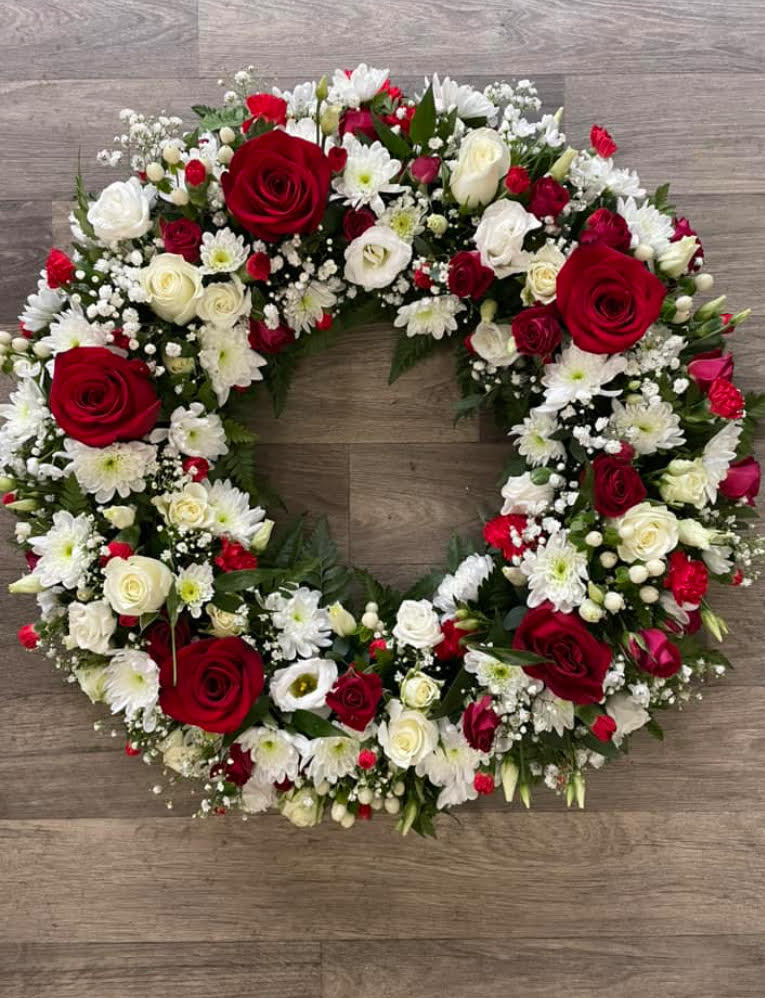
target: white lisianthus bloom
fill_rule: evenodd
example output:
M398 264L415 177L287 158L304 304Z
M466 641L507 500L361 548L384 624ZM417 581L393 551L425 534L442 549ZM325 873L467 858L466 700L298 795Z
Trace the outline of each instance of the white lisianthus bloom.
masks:
M616 399L612 402L613 410L609 426L610 432L615 438L629 443L638 454L645 455L654 453L660 449L665 450L677 448L685 442L685 436L680 424L679 416L675 413L671 404L656 397L649 400L628 401L625 405Z
M564 254L552 243L548 243L529 257L526 272L526 281L521 296L526 305L531 305L535 302L548 304L556 299L557 276L566 261Z
M619 533L620 542L617 548L618 555L621 560L630 563L636 561L645 562L656 559L662 559L679 544L679 531L677 517L665 506L645 501L635 505L622 516L612 521Z
M210 621L208 630L213 636L221 638L241 635L247 630L248 618L247 607L235 612L224 611L211 602L204 609Z
M331 282L321 281L297 282L288 287L282 303L283 313L287 323L297 336L302 332L309 330L317 324L337 303L338 282L333 279Z
M127 718L132 721L139 713L143 712L143 726L146 731L153 730L155 723L150 716L157 703L159 691L159 672L157 664L143 651L128 649L119 649L112 657L106 671L104 682L104 699L114 714L124 711Z
M431 602L425 599L419 600L404 600L397 611L396 622L392 632L394 638L400 643L419 649L431 648L440 643L443 637L440 626L438 616Z
M64 442L65 451L71 462L64 469L65 474L73 473L85 492L93 494L98 503L109 502L116 494L125 499L133 492L145 491L147 477L156 469L157 447L138 441L116 442L103 447L92 447L68 438Z
M445 719L441 719L438 724L439 734L439 742L432 752L423 758L416 766L417 775L428 779L435 785L443 788L438 798L437 807L453 806L477 798L478 794L474 786L474 777L482 759L482 753L469 745L461 728Z
M250 545L251 549L254 553L259 554L265 551L270 540L275 522L270 519L265 519L260 522L253 533Z
M231 389L235 387L246 388L254 381L263 380L263 375L260 369L267 364L267 360L250 347L247 328L240 326L229 327L213 326L204 326L199 337L201 349L199 355L199 361L209 376L214 390L221 405L225 404L228 399Z
M198 302L203 292L202 278L199 269L178 254L162 253L153 257L148 266L140 271L139 279L147 298L148 303L155 313L167 321L183 326L195 317Z
M554 731L562 738L565 731L573 729L575 721L574 703L559 698L546 689L535 697L532 707L532 718L535 734Z
M208 491L202 483L192 482L184 486L180 491L163 495L152 500L167 523L174 527L184 530L211 530L214 518L214 512L210 505Z
M620 355L610 356L591 353L582 349L571 343L562 352L557 361L545 365L542 383L545 387L544 403L540 408L549 411L560 410L574 401L589 404L593 397L600 395L615 395L619 392L615 390L608 391L603 387L624 371L627 365L626 358Z
M46 397L36 382L31 379L23 379L10 394L8 403L0 404L0 417L4 421L0 431L0 450L7 448L14 450L22 443L36 436L50 418L50 413L46 404Z
M345 250L345 279L350 282L362 286L366 291L389 286L403 269L408 266L412 256L412 248L410 244L399 237L391 228L378 224L371 227L350 242Z
M509 324L496 323L492 321L481 321L476 328L470 338L470 345L473 351L483 360L495 367L504 367L513 364L518 356L516 344Z
M334 602L328 609L328 618L332 629L334 633L341 637L349 636L355 632L357 625L356 621L352 614L338 602Z
M335 70L329 95L331 103L339 103L350 108L358 108L362 103L370 101L381 89L389 77L389 69L377 69L369 66L365 63L361 63L349 73L342 69Z
M249 315L251 308L251 294L237 275L233 275L229 281L219 281L206 285L196 303L196 314L203 322L220 327L230 327L236 324L243 315Z
M325 737L312 739L303 758L309 761L306 772L309 779L316 785L326 782L334 784L355 771L359 750L359 743L356 738L343 736Z
M489 576L493 570L494 564L490 555L481 555L476 553L468 556L459 564L454 573L445 575L438 587L433 600L435 606L444 613L451 616L456 612L457 604L476 600L481 585Z
M492 269L497 277L501 279L525 271L528 261L528 255L522 247L527 233L541 226L541 222L516 201L502 200L489 205L484 211L474 237L483 264Z
M209 529L216 536L227 536L247 547L250 543L265 515L263 507L252 507L247 494L234 486L227 478L211 483L207 480L201 483L207 492L209 505L214 515Z
M442 683L425 673L417 669L413 669L407 673L400 685L400 696L403 703L407 708L418 710L426 710L440 699L440 694Z
M682 504L692 505L699 509L703 508L707 504L708 496L708 477L702 458L697 458L693 460L681 459L673 459L664 472L660 480L659 489L662 499L671 505Z
M504 138L494 129L483 127L468 131L460 146L457 159L452 169L450 180L451 193L459 204L471 207L487 205L496 197L500 182L507 173L510 166L510 151Z
M271 783L279 783L288 780L294 781L297 777L300 766L300 757L299 746L307 745L307 740L284 731L264 726L249 728L236 738L243 751L249 751L254 765L254 772Z
M617 211L626 221L632 236L632 248L642 244L650 246L658 258L670 247L670 241L674 233L674 226L671 217L662 213L652 205L646 201L638 205L634 197L620 197L617 202Z
M78 305L59 313L51 322L48 335L43 337L39 341L40 345L48 349L52 356L82 346L106 346L108 342L106 330L97 325L91 324L84 315Z
M74 675L80 688L93 704L104 702L105 697L104 688L106 679L107 665L102 666L97 666L79 667L74 669Z
M742 426L733 422L728 422L722 429L709 440L704 449L702 458L708 481L707 486L710 502L714 503L717 498L717 492L719 484L726 477L730 464L735 458L736 451L742 431Z
M400 701L394 700L388 704L388 717L379 724L378 739L386 755L396 766L405 769L416 765L435 749L438 742L439 732L438 726L419 711L406 709Z
M660 254L657 260L657 264L662 273L671 278L676 279L685 274L688 269L689 265L699 248L699 243L696 236L685 236L669 244L668 248Z
M312 710L324 706L327 694L332 688L337 680L338 674L336 662L328 659L311 658L301 659L289 666L276 670L271 680L269 689L272 700L281 710L290 711L298 709Z
M194 563L186 566L177 573L175 585L178 596L193 618L200 618L204 604L211 600L214 594L213 583L213 569L209 563Z
M528 464L534 467L547 464L555 460L565 459L566 451L564 444L560 441L552 439L553 434L559 429L557 421L554 414L537 409L533 409L523 422L512 427L509 434L518 438L518 452L526 458Z
M407 336L412 337L416 335L429 335L440 341L445 334L454 332L458 326L456 316L465 309L465 304L455 295L439 295L421 299L406 305L399 307L394 323L396 327L406 327Z
M128 558L112 557L104 569L104 597L118 615L137 616L158 611L163 606L173 584L173 575L164 563L156 559L138 555L133 555Z
M137 177L132 177L127 181L116 181L108 185L101 193L96 201L91 203L87 212L87 218L96 236L101 242L110 245L121 240L139 238L147 233L151 227L150 211L156 191L150 186L143 186Z
M220 229L216 233L207 232L203 233L200 254L202 264L201 272L206 274L235 272L246 262L248 255L248 248L245 244L243 235L237 235L228 227Z
M272 622L279 632L277 640L283 655L286 659L293 659L297 657L310 658L316 655L320 649L332 645L332 633L328 612L319 606L322 594L304 587L300 587L290 594L279 592L269 594L264 603L266 609L272 613Z
M457 118L465 120L484 118L490 119L496 114L497 108L483 93L466 84L459 84L446 75L442 81L435 72L432 79L433 94L436 111L440 113L447 114L456 109ZM430 82L426 77L425 82L426 89Z
M81 514L76 517L64 510L59 510L53 514L51 528L46 534L28 538L34 553L40 556L33 573L40 585L46 588L60 584L69 589L77 588L96 553L89 543L92 535L91 523L87 515Z
M544 512L550 505L554 497L554 489L550 482L538 485L534 483L529 472L525 472L518 476L510 476L500 492L505 501L501 510L501 514L523 514L529 516L535 516Z
M570 613L587 598L588 562L587 555L569 541L567 531L561 530L549 538L545 544L539 544L534 550L526 549L520 568L528 580L529 587L526 602L532 608L549 601L558 612Z
M357 209L368 204L377 215L381 215L386 209L381 195L401 192L406 189L392 180L401 172L401 162L391 157L387 149L378 141L365 145L349 131L343 137L343 148L347 151L348 157L343 171L333 179L332 185L337 196L343 199L343 203Z
M68 605L68 631L65 641L66 647L87 650L99 655L109 655L113 653L110 641L116 629L117 621L106 601L98 600L87 604L75 602Z
M225 431L220 415L213 413L208 413L200 402L192 402L188 408L178 406L171 414L167 437L170 453L199 457L212 461L228 452Z
M617 727L612 739L617 748L626 736L641 728L651 719L651 715L630 694L623 692L617 692L607 699L605 706L606 712L616 723Z

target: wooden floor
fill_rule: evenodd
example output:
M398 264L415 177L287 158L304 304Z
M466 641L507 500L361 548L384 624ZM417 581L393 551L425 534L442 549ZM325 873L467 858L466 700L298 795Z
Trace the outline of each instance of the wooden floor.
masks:
M765 995L765 667L762 589L746 598L726 596L735 673L681 715L667 719L665 744L639 739L631 757L590 780L587 812L574 814L542 796L530 814L489 802L441 822L439 841L399 840L384 818L346 833L329 824L306 834L276 816L199 822L166 810L148 790L158 775L122 753L121 740L91 730L99 712L16 644L15 631L32 612L21 598L3 600L0 720L0 994L5 998L505 998L633 998L739 998ZM110 179L92 160L115 132L120 107L175 111L217 96L216 77L252 62L283 84L365 59L408 81L434 68L474 80L522 75L537 79L551 107L566 101L570 138L584 144L591 122L607 125L648 186L671 177L677 203L701 231L712 271L736 308L752 305L755 315L737 342L738 379L747 389L765 381L765 5L762 0L387 0L0 0L0 322L12 323L54 236L60 242L79 149L92 187ZM470 526L481 508L492 509L504 445L474 423L451 428L452 381L449 359L431 361L388 390L384 381L393 330L378 327L359 331L301 373L287 415L277 424L261 406L253 412L265 464L292 508L327 512L336 537L352 560L402 582L437 561L450 529ZM19 554L3 543L0 558L2 586L20 573ZM10 539L10 518L2 519L0 538Z

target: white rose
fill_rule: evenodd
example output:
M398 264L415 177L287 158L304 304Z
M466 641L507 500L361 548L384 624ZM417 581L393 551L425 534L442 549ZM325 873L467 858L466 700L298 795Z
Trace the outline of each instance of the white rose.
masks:
M324 706L327 693L331 690L337 679L337 667L335 662L327 659L312 658L298 661L290 666L276 670L270 682L270 692L273 702L281 709L287 711L298 709L310 710Z
M705 527L695 519L683 519L678 522L679 539L682 544L698 548L703 551L709 549L715 539L716 532Z
M313 827L321 821L323 811L324 801L312 787L304 786L281 796L279 800L279 807L282 814L295 826L301 828Z
M126 559L114 557L108 562L104 570L104 595L115 612L120 615L136 616L157 611L162 607L173 584L173 575L164 563L156 559L138 555L134 555Z
M403 769L414 766L435 749L438 742L438 726L419 711L405 709L401 701L392 701L389 705L389 718L380 724L378 731L378 739L387 757L396 765Z
M558 273L566 261L564 254L555 246L551 244L547 244L529 258L526 276L526 282L522 292L522 298L525 304L530 305L537 301L547 305L556 298L556 286Z
M440 699L440 683L425 673L417 670L410 670L402 682L400 688L401 699L406 707L416 710L424 710Z
M404 600L398 609L396 623L392 633L398 641L411 647L420 649L431 648L440 643L443 637L440 626L438 616L430 601L426 599L420 600Z
M634 506L621 517L613 521L619 533L620 541L617 550L620 559L625 562L646 561L662 558L677 546L679 539L678 522L674 514L664 506L643 502Z
M328 608L328 616L330 625L334 633L341 637L343 637L353 634L357 626L356 621L352 614L337 601Z
M501 279L523 271L527 268L528 257L523 248L524 238L528 232L540 227L540 221L515 201L502 200L490 205L484 212L474 237L483 264L493 270L497 277Z
M390 285L396 277L410 262L412 255L412 247L387 226L373 225L349 244L345 251L345 278L352 283L362 286L365 291L382 288Z
M88 697L93 704L104 702L105 696L105 683L108 666L98 666L96 667L86 667L75 669L74 674L81 689Z
M138 238L146 234L151 226L150 210L154 196L154 188L144 187L136 177L131 177L127 182L116 181L107 186L96 201L90 204L87 214L87 218L92 227L97 238L103 242L110 244L120 240Z
M699 244L696 236L685 236L674 242L670 243L668 247L657 259L659 269L670 278L677 278L683 275L687 270L691 260L699 248Z
M483 127L469 132L460 147L457 162L451 174L450 185L452 194L460 205L473 206L486 205L494 199L500 182L510 167L510 152L502 136L495 130Z
M246 613L224 611L212 603L204 607L211 623L210 633L219 638L237 636L246 631L247 623Z
M115 527L119 530L122 530L132 526L135 521L135 510L133 506L119 505L115 505L104 509L103 514L106 519Z
M75 602L68 606L68 635L65 641L68 648L78 648L91 651L100 655L107 655L111 653L110 642L118 623L106 601L100 600L86 604Z
M619 692L608 698L605 705L606 712L616 723L617 727L613 737L614 743L618 746L624 737L644 726L651 718L650 714L628 694Z
M534 516L544 512L552 502L554 495L554 488L549 482L539 485L534 483L529 472L525 472L519 476L510 476L501 490L501 494L505 501L501 511L503 515L510 514L522 514Z
M709 479L702 457L694 460L678 459L672 460L662 476L659 486L660 493L665 502L672 504L690 504L701 510L707 503L707 488L709 484Z
M189 529L206 530L210 528L214 521L214 514L209 502L209 492L202 484L194 482L185 486L182 491L154 500L158 508L168 523L174 526Z
M147 267L140 272L140 282L148 298L148 302L156 314L167 321L183 325L195 317L197 304L203 292L202 278L198 269L178 254L163 253L155 256Z
M187 777L199 774L199 768L205 757L204 733L198 728L191 727L186 729L177 728L157 744L162 754L162 761L165 766Z
M495 367L509 366L517 359L517 350L510 324L500 324L492 322L481 321L470 338L470 344L475 353L484 360Z
M231 280L223 282L216 282L205 286L196 304L196 311L199 318L205 322L219 326L230 327L234 325L243 314L251 312L251 293L236 275Z

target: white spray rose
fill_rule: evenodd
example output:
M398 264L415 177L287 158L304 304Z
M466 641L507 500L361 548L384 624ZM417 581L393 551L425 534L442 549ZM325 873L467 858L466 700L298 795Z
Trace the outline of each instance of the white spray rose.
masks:
M197 304L203 292L202 278L199 269L177 254L163 253L155 256L147 267L140 272L140 282L147 295L149 304L156 314L167 321L183 325L196 316Z
M679 539L678 522L674 514L663 505L653 505L649 502L643 502L634 506L621 517L613 522L619 532L620 540L617 550L620 559L625 562L646 561L662 558L677 546Z
M86 604L75 602L68 606L68 634L65 642L68 648L78 648L91 651L100 655L107 655L111 653L110 640L117 626L117 622L108 604L102 600Z
M440 643L443 637L440 626L438 616L430 601L426 599L420 600L404 600L398 609L396 623L392 633L396 640L411 647L420 649L431 648Z
M200 483L193 482L188 484L180 491L153 501L167 522L173 526L188 529L205 530L210 529L214 521L214 513L209 501L209 491Z
M107 186L96 201L90 204L87 214L87 218L92 227L97 238L108 245L120 240L139 238L147 233L151 226L150 211L154 196L154 189L142 185L137 177L132 177L127 181L116 181Z
M440 683L425 673L418 670L410 670L405 677L400 686L400 694L403 704L407 707L414 710L425 710L440 699Z
M659 256L657 261L659 269L670 278L677 278L685 274L692 259L699 248L699 244L696 236L685 236L674 242L670 243L666 250Z
M452 172L450 183L451 192L459 204L470 206L479 206L489 204L496 196L499 184L510 167L510 152L503 138L496 130L488 128L477 128L467 134L460 147L457 162Z
M409 264L412 256L412 246L402 239L389 227L377 224L372 226L359 236L352 240L345 250L345 279L362 287L367 291L389 286L403 269Z
M116 613L120 615L135 616L158 611L162 607L173 584L173 575L164 563L156 559L138 555L133 555L126 559L114 557L108 562L104 570L104 596Z
M218 326L230 327L234 325L243 314L251 312L251 295L242 282L237 276L233 276L231 280L223 282L219 281L205 286L196 304L196 312L198 317L205 322Z
M76 668L74 674L81 689L88 697L92 704L104 702L105 696L105 685L107 670L107 666L103 666Z
M125 529L133 525L135 521L135 510L133 506L119 505L106 507L103 512L104 517L116 528L119 530Z
M379 725L378 739L387 757L396 765L403 769L414 766L435 749L438 742L438 727L434 722L429 720L421 711L405 709L401 701L391 701L388 707L389 717Z
M279 805L281 813L295 826L301 828L313 827L321 821L323 811L324 801L312 787L305 786L280 796Z
M487 362L495 367L503 367L514 363L518 354L514 338L509 324L502 324L486 321L481 321L470 338L470 345L477 355Z
M540 227L541 223L534 215L525 210L521 204L515 201L503 200L490 205L485 210L474 237L483 264L492 269L498 278L502 279L525 270L528 262L528 255L523 249L524 238L528 232Z
M526 273L526 282L522 292L522 298L525 304L530 305L536 302L548 304L556 298L557 275L566 261L566 257L556 246L548 243L530 257Z
M210 620L210 633L214 636L220 638L240 635L247 629L247 612L229 612L221 609L214 604L210 603L204 608Z
M690 504L701 510L707 503L709 478L702 457L694 460L678 459L672 460L662 476L659 487L660 493L665 502L672 504Z

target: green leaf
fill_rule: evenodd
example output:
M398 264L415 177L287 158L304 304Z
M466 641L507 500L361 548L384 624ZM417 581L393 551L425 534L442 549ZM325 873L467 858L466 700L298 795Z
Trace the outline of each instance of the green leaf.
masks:
M239 592L262 585L274 585L286 580L293 574L288 569L274 568L257 568L253 569L234 571L222 574L216 578L214 586L216 593L234 593Z
M223 423L228 441L234 444L253 444L257 439L257 435L244 425L231 418L224 418Z
M662 728L656 720L652 719L644 725L646 731L653 737L660 741L664 741L664 733Z
M504 663L512 666L521 667L528 665L533 665L544 664L547 660L543 657L531 652L525 650L491 646L487 645L477 645L472 647Z
M507 631L513 631L517 629L526 614L528 608L524 605L518 605L520 606L513 607L506 615L503 620L503 624Z
M267 564L277 568L287 568L297 560L299 552L302 547L306 518L304 513L285 525L283 529L272 538L268 546L267 555Z
M307 710L297 709L291 715L291 726L299 732L310 738L333 737L348 737L346 733L327 720Z
M278 417L282 412L286 404L288 392L292 381L297 363L297 356L295 350L286 350L281 353L270 357L267 365L264 369L264 381L272 397L274 415Z
M420 101L412 118L409 131L411 142L425 149L428 142L434 135L436 124L436 112L432 82Z
M362 588L365 602L374 602L378 604L378 615L381 620L388 622L394 619L403 597L399 591L392 587L383 585L366 570L355 569L355 576Z
M614 759L619 757L624 752L615 746L611 741L605 742L601 741L590 733L577 740L577 744L581 744L608 759Z
M351 570L341 563L337 548L331 538L326 518L322 517L317 523L311 536L301 551L302 556L310 558L316 567L304 575L305 582L323 594L323 605L348 599L352 574Z
M199 130L204 131L216 131L226 126L236 129L243 124L247 115L246 107L240 106L218 108L205 105L193 105L192 110L200 117Z
M372 114L372 119L375 130L382 144L386 147L393 157L404 160L408 159L411 155L412 151L408 142L401 136L397 134L385 123L376 115Z
M73 473L65 478L59 490L59 503L61 508L69 512L74 515L78 515L89 511L90 505L88 498L83 491Z
M237 730L226 735L223 740L222 744L225 749L234 742L240 733L257 724L262 721L270 711L273 705L270 697L266 694L261 694L252 706L246 716L244 721Z
M478 544L472 537L464 537L454 532L451 536L447 548L447 568L449 572L454 572L462 562L469 556L476 553L480 553L483 549L483 543Z
M389 373L388 383L393 384L400 376L436 350L439 342L429 335L419 335L409 338L404 332L396 343Z
M467 694L475 685L475 677L462 666L446 694L442 699L432 715L435 718L445 717L461 710L464 699Z

